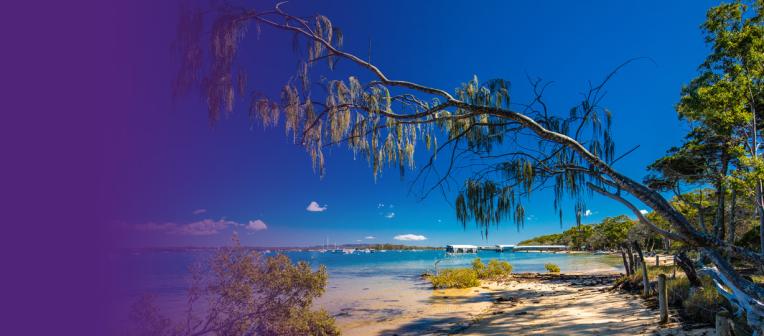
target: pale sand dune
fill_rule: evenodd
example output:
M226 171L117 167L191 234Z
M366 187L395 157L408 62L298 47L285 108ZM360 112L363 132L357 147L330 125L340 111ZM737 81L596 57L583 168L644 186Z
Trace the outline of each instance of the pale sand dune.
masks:
M609 285L598 285L581 284L579 280L518 279L502 283L484 283L481 288L464 289L434 290L423 309L403 314L393 314L385 318L365 319L361 316L355 319L346 319L340 323L344 335L447 335L451 334L470 335L655 335L712 335L710 330L683 331L676 321L660 328L657 323L658 317L657 311L647 308L639 297L623 293L606 291ZM385 302L379 302L379 309L385 308Z

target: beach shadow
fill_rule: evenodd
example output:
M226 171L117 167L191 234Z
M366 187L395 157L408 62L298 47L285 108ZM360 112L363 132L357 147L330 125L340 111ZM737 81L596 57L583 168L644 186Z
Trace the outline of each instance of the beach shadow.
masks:
M421 300L419 301L428 304L453 304L457 305L471 303L485 302L494 300L493 293L485 292L481 292L474 295L434 295L426 299Z
M460 334L473 335L617 335L630 336L654 332L656 328L657 313L647 307L636 297L606 291L607 285L593 286L582 284L572 284L568 281L555 279L539 281L550 286L546 290L528 289L521 286L483 292L473 296L467 295L444 299L432 298L431 302L446 303L438 300L453 300L447 303L457 304L490 300L494 302L488 310L478 316L452 314L449 316L423 317L396 328L382 331L380 335Z
M508 290L502 295L518 297L525 303L504 309L497 305L493 307L492 313L485 316L463 332L469 335L535 335L539 334L560 335L633 335L647 333L655 324L657 316L638 301L622 296L617 297L598 288L594 289L578 285L572 285L566 290L543 291L543 298L539 292Z
M402 336L409 336L427 334L450 334L455 333L465 328L474 321L469 318L454 316L449 316L447 317L427 317L413 320L396 328L381 331L378 335L393 336L391 335Z

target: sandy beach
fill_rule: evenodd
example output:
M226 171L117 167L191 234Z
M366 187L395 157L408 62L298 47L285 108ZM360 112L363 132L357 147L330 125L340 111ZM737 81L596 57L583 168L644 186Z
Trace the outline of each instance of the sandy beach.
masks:
M658 312L636 295L610 290L612 281L618 276L614 274L552 276L544 274L519 274L504 282L484 282L480 287L465 289L431 290L428 298L403 300L396 302L381 302L362 313L347 309L345 314L337 318L344 335L539 335L712 335L712 329L683 330L681 325L674 316L668 325L658 326ZM395 304L402 306L413 306L417 309L396 311ZM402 297L406 297L406 290L401 290Z

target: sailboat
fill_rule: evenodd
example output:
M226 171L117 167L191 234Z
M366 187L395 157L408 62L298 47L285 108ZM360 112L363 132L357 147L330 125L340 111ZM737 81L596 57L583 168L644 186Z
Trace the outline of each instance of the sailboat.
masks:
M324 253L328 251L327 249L328 241L328 235L325 240L324 248L323 249L319 249L318 252L320 253Z

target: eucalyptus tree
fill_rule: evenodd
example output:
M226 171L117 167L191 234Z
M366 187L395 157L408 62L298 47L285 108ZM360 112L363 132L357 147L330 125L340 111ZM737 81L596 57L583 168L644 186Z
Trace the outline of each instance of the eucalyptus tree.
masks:
M714 233L720 238L723 234L725 193L728 185L732 185L732 201L740 192L743 197L753 199L759 212L759 220L764 222L764 197L761 174L756 173L762 169L760 129L761 119L760 113L764 99L761 84L764 68L764 20L761 0L757 0L750 5L737 1L717 6L708 11L707 18L702 27L711 52L699 68L699 75L684 88L677 109L679 116L692 124L694 129L684 147L690 152L706 152L701 160L707 171L706 180L715 186L717 210L714 220ZM760 252L764 254L764 233L760 240ZM729 224L728 233L734 233L734 223ZM732 176L728 176L732 168Z
M267 11L223 3L205 11L187 11L180 23L177 47L180 69L175 86L177 94L184 94L196 85L200 87L212 121L233 110L238 97L249 97L249 111L253 120L267 127L282 125L289 136L306 150L312 160L314 169L322 176L325 172L325 152L328 147L343 146L367 160L375 177L385 168L396 168L401 173L416 169L415 150L425 151L428 156L413 180L426 186L424 195L439 190L445 193L453 183L461 185L454 201L457 219L464 225L474 223L484 232L504 221L512 221L520 228L525 218L524 202L536 191L550 187L554 193L553 208L562 216L562 200L572 200L573 210L579 222L585 208L585 199L593 193L601 194L626 206L643 223L659 234L703 250L716 267L709 270L724 295L746 315L750 325L759 330L764 326L764 290L736 272L725 256L730 256L756 264L764 264L764 255L732 244L697 229L658 192L616 170L612 165L618 161L611 131L611 111L601 106L604 86L613 74L608 75L600 84L591 86L581 100L563 116L552 112L544 101L545 82L532 81L533 96L521 103L511 95L509 81L502 79L480 81L476 76L452 91L389 77L380 66L343 49L343 33L324 15L297 16L285 11L283 2ZM253 29L260 35L266 29L283 32L286 38L291 37L296 52L301 59L294 76L286 82L278 98L247 92L246 68L254 65L236 61L248 31ZM633 199L639 200L664 218L672 228L670 232L655 225L641 213ZM340 64L357 74L341 79L331 71ZM209 37L203 33L207 27L210 31ZM456 176L466 176L462 182Z
M731 220L725 223L726 211L726 201L729 196L727 185L731 166L735 156L732 154L736 148L730 130L732 126L728 124L722 127L718 120L703 119L690 121L694 126L693 130L687 135L682 146L669 149L666 156L660 158L648 166L651 173L644 180L646 185L655 190L663 192L673 192L676 198L684 204L693 207L695 215L688 217L695 219L699 228L705 232L710 233L722 240L725 235L724 227L734 231L734 224ZM736 190L733 189L731 207L733 213L736 206ZM684 116L681 110L687 108L685 104L679 103L680 117ZM681 189L695 189L701 192L685 192ZM727 234L727 241L732 243L733 234ZM707 225L709 213L711 215L711 229ZM714 189L702 188L710 184ZM688 100L686 94L682 101Z

